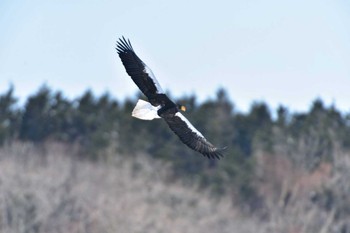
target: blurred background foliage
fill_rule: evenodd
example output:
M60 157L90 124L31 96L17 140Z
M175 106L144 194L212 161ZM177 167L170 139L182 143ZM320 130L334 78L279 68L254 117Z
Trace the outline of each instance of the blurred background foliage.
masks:
M23 107L19 105L12 86L4 93L0 94L0 142L1 146L17 141L31 142L37 144L43 144L49 141L56 141L77 146L80 155L93 160L104 159L110 155L127 156L135 156L139 154L170 162L172 169L171 179L181 179L189 185L198 184L202 188L209 188L215 196L228 192L235 192L239 200L254 209L262 206L261 197L256 187L256 174L257 152L273 155L282 154L296 166L301 166L311 172L324 162L332 163L336 147L347 151L350 146L350 115L340 112L333 106L325 106L321 99L315 99L307 113L292 113L282 105L274 113L264 102L255 102L247 113L237 112L224 89L219 89L215 97L199 104L195 96L185 96L175 101L187 106L188 112L184 114L192 123L211 142L219 147L228 146L224 158L220 161L207 159L188 148L176 137L162 120L142 121L131 117L131 112L139 96L121 101L115 100L107 93L97 97L89 90L74 100L67 99L61 91L54 91L44 85L35 93L29 96Z

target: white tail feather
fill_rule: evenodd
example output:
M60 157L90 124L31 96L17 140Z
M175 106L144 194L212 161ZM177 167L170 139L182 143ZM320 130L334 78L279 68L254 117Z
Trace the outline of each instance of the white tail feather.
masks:
M152 120L156 118L160 118L157 113L157 112L160 107L155 107L148 102L143 100L139 99L135 107L132 112L132 116L143 120Z

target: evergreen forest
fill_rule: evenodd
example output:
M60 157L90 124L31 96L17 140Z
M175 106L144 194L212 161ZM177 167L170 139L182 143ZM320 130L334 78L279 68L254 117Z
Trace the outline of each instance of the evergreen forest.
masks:
M113 223L106 222L114 212L109 212L103 217L93 218L87 204L80 204L84 193L75 194L65 200L64 195L80 184L80 178L68 181L61 198L56 199L57 205L44 216L35 191L22 190L17 193L10 191L16 182L6 185L10 172L6 173L5 161L14 157L17 163L32 156L34 160L49 161L56 150L76 163L96 167L83 174L88 176L111 168L115 173L126 160L130 162L129 184L139 179L142 184L156 185L159 176L162 184L174 193L170 187L181 186L182 194L164 201L179 212L169 219L180 219L182 211L190 212L203 211L202 217L186 216L194 221L203 219L203 228L189 228L182 220L175 224L169 223L174 232L237 232L267 232L299 233L312 232L350 233L350 112L342 112L332 105L328 106L320 99L315 99L307 112L291 112L285 105L273 110L266 103L259 101L252 103L249 111L243 113L237 110L225 89L218 89L215 97L199 103L195 95L174 99L187 107L186 117L210 142L219 147L227 146L224 158L217 160L209 159L185 146L169 128L163 120L143 121L131 117L132 110L141 95L123 100L117 100L107 93L97 97L90 89L75 99L69 99L61 92L44 85L28 97L23 105L19 104L13 86L0 95L0 165L0 222L0 232L172 232L148 219L148 225L140 218L143 225L141 229L128 228L130 225L119 231L111 227ZM212 220L213 224L209 228L210 217L205 214L204 208L212 208L215 216L226 215ZM216 204L208 207L197 202L200 197ZM232 225L230 218L242 219L240 226ZM143 200L143 204L153 198L151 190ZM56 166L57 162L53 164L38 162L39 166ZM186 190L192 190L196 198L191 199ZM97 207L107 211L108 204ZM108 193L103 185L98 191ZM74 228L77 222L84 227ZM155 197L152 206L159 202ZM14 226L24 225L20 230ZM149 180L146 174L153 174ZM67 172L67 177L71 177L72 173ZM112 181L107 187L114 186ZM99 166L108 166L101 170ZM184 204L187 197L189 201ZM125 223L125 218L120 225Z

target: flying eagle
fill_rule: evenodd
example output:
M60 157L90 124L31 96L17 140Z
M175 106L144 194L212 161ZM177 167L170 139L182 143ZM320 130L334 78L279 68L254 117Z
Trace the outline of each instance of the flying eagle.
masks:
M174 103L168 97L163 91L157 80L148 66L137 56L132 47L130 41L123 37L117 41L116 49L123 64L128 74L143 93L148 98L149 102L147 102L139 99L132 113L132 116L144 120L152 120L156 118L163 118L174 133L179 137L182 142L192 149L209 158L215 158L219 159L223 156L221 152L227 148L218 148L212 145L185 117L179 110L185 111L185 107Z

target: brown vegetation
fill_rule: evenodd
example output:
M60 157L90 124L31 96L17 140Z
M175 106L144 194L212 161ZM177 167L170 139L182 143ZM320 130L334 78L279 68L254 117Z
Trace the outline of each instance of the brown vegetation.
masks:
M162 162L151 159L144 155L131 159L115 156L104 162L94 162L78 159L71 154L65 146L58 144L52 144L46 148L49 153L44 154L32 145L20 143L0 150L0 233L46 232L84 233L89 232L212 232L253 232L256 228L254 222L243 220L231 206L230 200L227 196L219 200L211 199L207 192L199 191L194 187L186 187L177 182L169 182L168 176L167 165Z
M264 211L242 214L239 207L232 205L230 193L228 193L219 199L211 197L210 193L197 187L189 187L170 178L169 165L163 161L152 159L145 154L130 158L111 155L103 161L92 161L79 158L72 153L72 149L65 145L52 143L39 149L32 144L18 143L11 146L5 146L0 151L0 233L65 232L80 233L93 232L213 232L302 233L317 232L321 233L336 232L349 232L347 218L349 210L340 199L332 202L331 207L320 204L326 200L316 199L329 189L333 192L333 198L345 198L349 209L349 199L345 188L350 188L344 175L349 178L350 159L348 154L339 154L334 167L327 163L323 163L316 169L309 173L302 169L294 166L285 158L274 155L262 154L258 155L257 186L265 204Z

